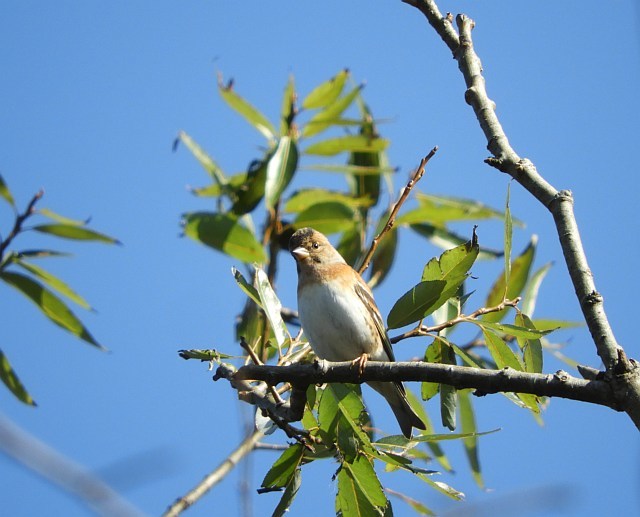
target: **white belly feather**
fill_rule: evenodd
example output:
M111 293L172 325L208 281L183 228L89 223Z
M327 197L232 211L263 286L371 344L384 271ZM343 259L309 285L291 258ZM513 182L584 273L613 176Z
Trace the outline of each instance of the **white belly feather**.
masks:
M366 317L366 308L363 303L349 303L341 290L335 290L319 284L313 284L305 286L305 295L299 299L299 313L304 332L317 356L330 361L345 361L355 359L364 353L370 354L376 350L382 349L378 344L378 340L371 342L370 319ZM375 353L371 358L380 360L385 358L377 358ZM373 335L378 336L374 328ZM306 292L307 289L313 292Z

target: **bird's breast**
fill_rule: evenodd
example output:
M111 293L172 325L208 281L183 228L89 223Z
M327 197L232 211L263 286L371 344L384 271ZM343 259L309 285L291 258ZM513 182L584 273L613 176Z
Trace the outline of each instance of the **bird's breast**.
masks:
M343 361L352 360L366 353L376 356L378 351L382 349L381 340L366 307L355 293L338 287L334 288L329 284L314 283L305 285L298 296L298 305L299 313L304 332L309 341L312 348L318 357L332 361Z

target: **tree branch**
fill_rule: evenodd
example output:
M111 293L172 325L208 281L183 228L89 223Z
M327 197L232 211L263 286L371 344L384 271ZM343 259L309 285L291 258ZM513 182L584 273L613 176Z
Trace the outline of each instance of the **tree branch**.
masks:
M566 398L606 406L617 410L621 410L608 382L601 380L585 380L574 377L560 370L554 374L537 374L517 371L511 368L499 370L491 370L445 364L421 362L388 362L368 361L361 376L358 369L354 369L352 362L337 362L319 361L313 364L295 364L288 366L248 365L241 367L233 376L234 381L261 380L271 384L288 381L295 385L305 385L329 382L358 383L373 381L425 381L445 384L462 389L469 388L476 389L480 395L502 392L527 393L539 396Z
M451 24L451 16L443 17L433 0L402 0L421 11L452 52L464 77L466 87L465 100L473 109L488 142L487 147L493 156L484 161L490 165L510 175L546 207L552 214L570 276L583 314L598 353L612 382L621 384L614 387L614 392L625 395L619 400L640 430L640 371L636 362L620 360L622 350L616 340L605 313L602 296L598 293L585 255L573 209L573 199L569 191L558 191L541 176L531 161L520 157L511 146L496 114L494 102L488 97L481 62L474 50L471 34L474 24L473 20L461 14L456 17L459 36Z
M0 264L2 261L6 250L15 237L22 231L22 226L27 219L35 212L35 204L41 199L44 194L42 189L33 196L24 212L21 214L17 214L15 219L13 228L4 240L0 239Z
M253 433L249 434L229 456L214 470L210 473L195 487L186 494L175 501L165 512L162 517L174 517L178 515L195 503L228 474L240 461L244 457L255 449L258 442L265 435L259 430L254 430Z

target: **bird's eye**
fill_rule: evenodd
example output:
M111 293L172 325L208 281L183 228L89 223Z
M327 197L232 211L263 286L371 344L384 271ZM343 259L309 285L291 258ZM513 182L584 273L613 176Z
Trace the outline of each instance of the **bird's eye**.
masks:
M318 249L319 247L319 243L317 242L313 242L312 246L314 249Z

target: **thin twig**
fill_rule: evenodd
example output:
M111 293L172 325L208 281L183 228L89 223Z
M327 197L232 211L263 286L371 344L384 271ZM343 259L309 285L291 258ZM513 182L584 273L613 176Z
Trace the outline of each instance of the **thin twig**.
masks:
M29 217L35 213L35 204L44 196L44 190L39 190L32 198L23 213L17 215L13 227L11 231L4 240L0 241L0 261L1 263L6 250L15 237L22 231L22 226Z
M387 222L382 230L373 240L360 268L358 269L358 273L362 274L368 267L375 251L383 237L391 230L395 222L398 212L408 197L411 191L424 174L426 165L439 149L436 145L421 161L417 169L401 192L398 200L394 205L389 215Z
M509 307L516 307L522 298L518 297L511 300L505 300L501 303L493 307L484 308L480 308L468 315L461 314L452 319L432 327L421 325L400 335L389 338L391 343L395 343L408 338L423 336L439 332L462 322L471 322L481 316L487 314L501 311Z
M264 364L258 357L255 352L251 347L246 341L244 337L241 337L240 342L240 346L248 353L255 365L260 365ZM284 400L280 396L276 389L272 386L268 384L268 388L277 404L280 405L284 404Z
M237 448L214 470L210 473L195 487L186 494L175 501L166 511L163 515L165 517L173 517L178 515L195 503L226 476L239 462L244 457L255 449L256 445L265 435L259 430L255 430L243 440Z

